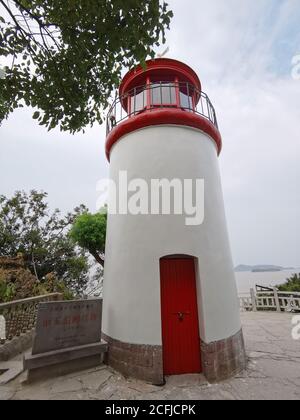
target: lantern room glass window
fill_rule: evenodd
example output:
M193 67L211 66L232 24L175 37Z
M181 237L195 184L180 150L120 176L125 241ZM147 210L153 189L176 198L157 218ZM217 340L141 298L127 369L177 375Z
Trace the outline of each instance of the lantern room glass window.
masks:
M193 86L184 82L179 82L177 78L173 81L159 81L147 79L147 83L143 86L135 88L129 93L128 102L128 113L134 115L152 108L165 107L176 107L187 111L194 112L195 108L195 99L196 94Z
M163 82L159 83L153 83L150 85L151 93L151 105L155 106L160 105L171 105L176 106L176 89L174 83L170 83Z
M195 99L194 101L195 94L194 89L191 85L183 83L179 85L179 89L180 107L182 108L193 111L195 106L194 107Z
M190 109L191 108L192 98L187 95L181 92L180 93L180 105L183 109L184 108Z
M135 113L140 112L146 108L147 102L147 98L146 91L144 87L142 87L140 88L134 89L134 91L132 93L130 107L132 113Z

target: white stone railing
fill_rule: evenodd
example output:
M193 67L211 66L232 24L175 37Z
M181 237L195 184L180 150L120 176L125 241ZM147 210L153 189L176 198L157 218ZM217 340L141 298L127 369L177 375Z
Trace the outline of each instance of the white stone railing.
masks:
M17 337L24 333L31 331L35 327L38 307L39 303L58 300L62 299L62 295L59 293L53 293L51 294L43 295L34 297L0 304L0 345Z
M244 296L239 296L240 307L241 311L254 311L265 310L281 312L283 311L292 312L300 312L300 292L282 292L275 288L271 291L263 291L257 292L253 289L250 290L250 295Z

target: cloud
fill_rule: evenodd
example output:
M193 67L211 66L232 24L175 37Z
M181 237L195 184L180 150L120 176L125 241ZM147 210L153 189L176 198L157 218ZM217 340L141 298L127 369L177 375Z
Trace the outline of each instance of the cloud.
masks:
M246 0L209 0L169 0L170 6L176 13L166 40L171 50L167 56L181 60L192 66L199 75L205 92L209 95L216 109L224 145L220 160L220 164L231 244L235 263L270 263L285 265L299 265L300 199L299 191L300 169L299 160L300 150L299 125L300 117L300 82L291 77L291 62L293 55L300 54L300 0L265 0L257 2ZM57 130L49 133L30 118L31 110L19 110L0 128L0 193L10 194L17 189L39 188L48 191L51 206L68 210L81 202L86 203L93 211L96 203L96 183L98 179L107 175L108 166L104 154L105 127L96 126L85 134L72 136Z
M65 213L81 203L86 204L92 211L96 211L96 184L99 178L106 177L108 166L104 152L105 130L104 126L96 126L92 129L87 129L85 134L68 135L56 129L48 133L45 128L38 126L31 118L31 109L15 111L8 121L4 122L0 130L0 145L1 149L0 160L0 193L10 195L17 189L31 190L32 188L49 192L49 202L52 208L58 207Z
M213 1L183 2L177 0L170 3L174 7L175 17L168 41L171 57L180 59L191 65L200 76L203 88L209 95L216 109L224 146L220 159L220 163L229 230L235 263L276 263L284 265L300 265L298 246L300 200L299 191L300 167L298 163L300 152L300 143L298 123L300 116L299 98L300 92L300 81L295 81L291 76L291 59L300 49L300 4L295 0L280 1L266 0L259 2L230 0L225 2Z

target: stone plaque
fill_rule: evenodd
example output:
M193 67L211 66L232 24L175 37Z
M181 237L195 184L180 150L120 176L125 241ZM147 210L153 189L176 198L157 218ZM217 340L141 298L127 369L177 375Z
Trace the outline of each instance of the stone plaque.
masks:
M68 301L47 302L39 304L37 319L36 331L34 340L32 353L33 355L64 349L81 346L93 343L97 343L101 341L102 299L92 299L90 300Z

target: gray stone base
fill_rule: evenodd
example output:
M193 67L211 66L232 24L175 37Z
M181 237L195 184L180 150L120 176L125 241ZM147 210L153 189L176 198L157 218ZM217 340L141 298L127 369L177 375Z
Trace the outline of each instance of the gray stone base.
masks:
M140 345L125 343L111 338L103 334L101 335L108 343L108 351L105 362L112 367L124 375L149 382L156 385L160 385L164 383L163 363L163 351L162 346ZM246 367L246 357L242 329L235 335L227 339L207 344L201 341L201 350L202 372L209 382L218 382L229 378L241 371Z
M103 362L103 357L99 355L97 356L91 356L76 360L72 360L68 362L61 363L53 365L30 370L27 372L26 383L30 384L35 382L42 381L46 379L53 378L65 375L98 366Z
M226 339L207 344L201 341L201 351L203 371L207 379L211 382L217 382L228 379L243 370L246 366L247 361L242 330L233 336Z
M28 370L27 377L27 382L32 382L47 378L59 376L97 366L101 364L103 360L103 355L107 350L107 343L102 341L101 343L92 344L71 348L33 355L25 355L24 360L24 370Z
M162 346L141 345L125 343L111 338L102 333L103 339L108 342L108 352L105 358L105 362L112 367L124 375L138 379L157 385L162 385L164 382L162 355Z

